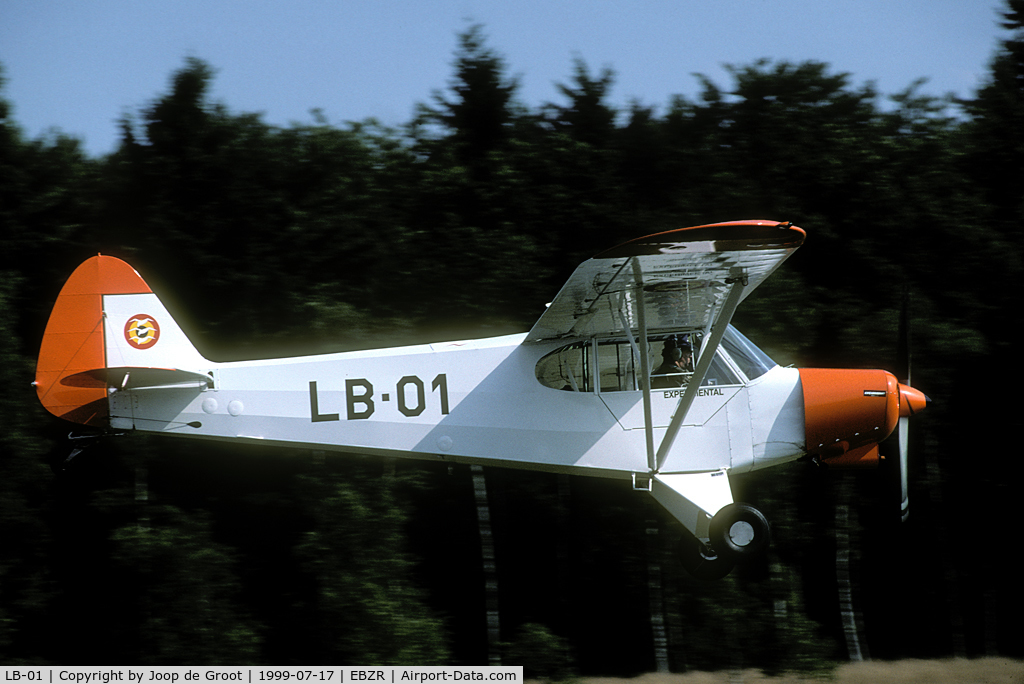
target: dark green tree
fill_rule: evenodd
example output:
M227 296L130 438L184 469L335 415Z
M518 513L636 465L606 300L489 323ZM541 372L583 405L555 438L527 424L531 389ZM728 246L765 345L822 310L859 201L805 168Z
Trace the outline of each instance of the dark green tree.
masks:
M124 621L119 626L122 632L110 636L124 641L118 650L124 662L158 665L178 665L185 663L220 665L258 662L260 642L259 626L246 616L239 604L240 585L231 552L212 540L209 524L200 515L189 515L170 507L152 506L147 509L144 519L121 527L112 533L111 565L112 579L120 588L118 599L124 602Z
M337 474L322 474L300 478L301 492L313 525L296 549L297 558L312 583L311 603L304 611L311 616L309 649L303 662L366 663L379 664L444 664L448 654L443 624L424 603L421 591L415 584L412 562L403 539L406 516L392 477L355 481Z
M548 115L556 130L565 132L573 139L597 148L603 148L609 145L615 131L617 111L606 102L615 78L614 72L609 67L603 68L598 76L591 76L589 68L582 58L576 57L573 64L573 75L570 85L558 84L557 89L568 101L566 105L552 104L547 105Z
M21 281L13 272L0 271L0 382L12 390L0 394L0 413L3 417L3 427L0 431L0 534L4 546L0 554L0 660L6 663L38 663L45 657L46 613L52 602L55 589L47 573L47 552L50 536L46 525L47 509L46 501L50 475L41 457L49 441L31 389L32 361L24 352L13 325L18 316L16 290Z
M482 26L474 25L458 35L459 45L454 64L455 73L449 84L450 99L440 92L434 93L435 107L420 106L420 121L439 125L450 132L446 139L446 145L453 148L456 160L470 168L473 175L482 178L489 166L487 156L507 141L516 110L515 95L519 86L518 80L507 76L504 60L492 49L487 46Z
M517 630L512 642L503 644L504 649L503 657L506 664L522 665L524 669L524 677L552 682L572 680L575 676L574 661L570 646L567 641L542 624L526 623Z
M59 283L90 248L82 244L82 237L95 220L97 207L93 199L98 191L97 163L85 156L79 141L54 130L35 140L26 140L13 117L13 106L3 96L3 72L0 64L0 233L4 247L0 252L0 269L20 274L21 281L16 291L8 294L19 298L15 303L14 332L20 336L45 324L45 313L41 319L34 303L51 295L55 283Z
M0 67L0 380L8 389L0 398L0 537L4 542L0 554L0 660L10 663L40 663L51 653L46 615L52 608L58 590L51 571L51 475L44 459L56 431L52 429L36 399L33 381L35 349L50 305L40 300L56 295L68 255L93 212L87 198L94 179L94 166L83 154L77 141L53 131L39 140L27 141L13 117L13 106L2 96L3 76Z
M995 207L997 220L1013 224L1015 231L1024 217L1024 203L1020 189L1024 184L1024 2L1020 0L1006 0L1006 8L1002 14L1002 27L1011 33L1001 43L990 64L990 75L973 99L964 103L971 120L967 130L971 147L967 160L969 172L983 188L989 202Z
M622 195L618 177L616 141L618 111L607 102L615 77L611 67L604 67L598 75L592 75L582 56L573 59L573 75L569 83L555 85L567 102L546 104L542 108L542 118L535 130L531 148L534 160L530 167L532 183L528 190L536 200L538 234L548 234L542 244L547 245L553 278L550 287L556 289L578 263L592 255L602 245L614 244L622 239L623 230L618 203Z
M335 350L367 339L366 322L387 315L387 306L405 306L392 282L372 276L376 264L403 253L403 217L392 195L409 176L401 167L410 162L390 133L373 125L354 125L345 131L329 126L323 120L282 130L263 123L257 115L235 114L207 98L213 70L194 58L172 78L171 91L143 111L138 122L129 117L124 121L122 145L108 163L112 178L107 204L115 228L108 237L121 251L138 254L137 266L187 303L201 348L214 358ZM197 270L207 274L200 291L192 274ZM282 342L288 338L303 340L299 345Z
M457 329L489 330L493 334L521 329L526 310L536 312L542 297L527 296L538 279L536 206L527 199L536 165L534 129L515 98L518 82L505 74L504 60L486 44L482 28L474 25L461 34L448 95L435 93L433 106L420 105L417 119L410 128L416 161L417 187L408 202L409 257L445 266L444 271L427 269L419 274L420 280L402 281L418 287L427 299L435 332L444 320ZM508 282L515 280L524 287L509 289Z
M122 146L110 160L110 172L116 179L107 202L112 216L112 247L128 255L138 254L134 264L150 278L164 283L189 303L200 326L197 337L216 340L238 330L240 339L274 332L265 317L257 315L260 304L281 303L267 282L290 283L283 262L289 253L279 248L290 213L283 196L290 168L270 129L254 115L231 115L223 105L210 102L207 94L213 72L207 64L191 58L185 67L172 76L170 92L142 112L140 124L129 117L124 120ZM191 292L189 270L209 273L204 293ZM231 300L230 308L219 304Z
M649 213L661 209L668 200L674 180L666 172L667 150L664 144L663 127L656 116L654 108L635 101L630 106L628 120L625 126L618 132L617 139L620 184L627 190L626 200L633 212L633 220L644 226L645 233L659 230L658 219Z

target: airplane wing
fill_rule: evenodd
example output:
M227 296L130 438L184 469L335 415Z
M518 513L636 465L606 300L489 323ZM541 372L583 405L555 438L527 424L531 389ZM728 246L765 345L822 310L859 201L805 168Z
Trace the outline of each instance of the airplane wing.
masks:
M802 244L806 232L786 222L752 220L707 225L673 230L632 240L595 256L579 266L528 334L526 341L530 342L624 332L624 323L639 330L638 311L644 308L647 330L651 335L663 330L708 329L730 292L729 283L741 278L746 282L742 294L743 299Z

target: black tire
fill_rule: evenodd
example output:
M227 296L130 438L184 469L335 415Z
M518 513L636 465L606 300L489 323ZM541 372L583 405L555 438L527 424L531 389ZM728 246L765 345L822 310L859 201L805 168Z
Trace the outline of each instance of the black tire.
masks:
M717 554L713 549L686 532L678 542L678 552L681 564L694 578L703 581L713 581L721 579L730 573L735 566L734 562L730 559Z
M770 544L770 527L766 518L759 510L747 504L733 503L720 510L710 521L710 540L713 547L719 554L736 562L745 561L764 552Z

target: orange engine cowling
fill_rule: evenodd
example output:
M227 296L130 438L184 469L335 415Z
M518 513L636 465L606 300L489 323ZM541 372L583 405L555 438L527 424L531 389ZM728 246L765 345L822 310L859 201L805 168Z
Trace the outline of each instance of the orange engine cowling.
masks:
M878 443L885 439L895 428L901 413L901 392L921 394L916 390L899 384L891 373L880 370L824 369L799 369L804 399L806 451L817 456L831 467L856 468L877 466L879 460ZM908 398L904 402L909 411L913 403Z

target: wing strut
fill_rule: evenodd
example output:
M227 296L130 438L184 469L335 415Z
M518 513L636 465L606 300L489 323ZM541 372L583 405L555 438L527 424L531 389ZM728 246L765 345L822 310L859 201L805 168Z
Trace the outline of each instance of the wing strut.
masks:
M723 336L739 304L748 281L746 275L734 268L726 283L732 286L712 326L710 335L704 343L693 373L679 402L656 454L656 461L654 472L659 472L666 459L679 430L708 370ZM649 414L649 405L645 405L645 411ZM649 400L649 390L647 394Z
M642 270L638 258L631 258L637 293L637 312L640 338L640 347L639 352L641 367L640 377L643 400L643 406L648 467L651 472L656 471L656 461L654 445L651 396L649 352L648 334L646 322L645 303L643 288Z

